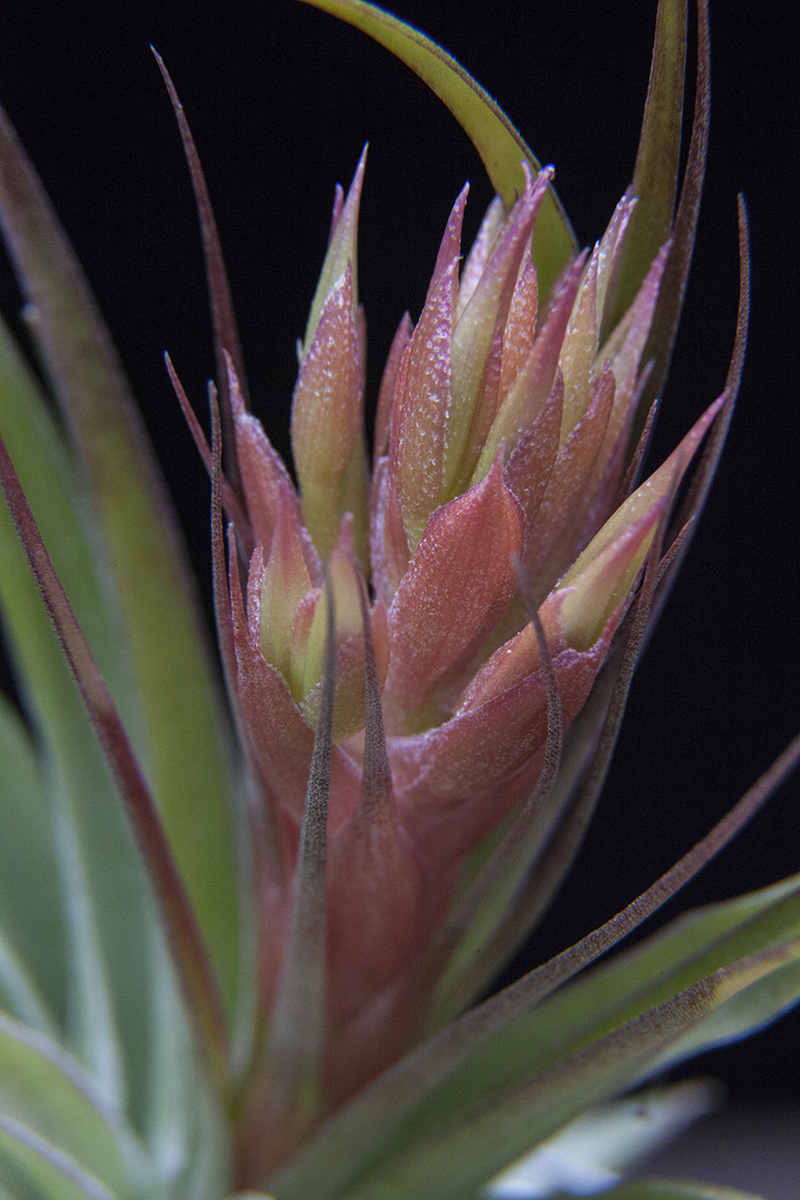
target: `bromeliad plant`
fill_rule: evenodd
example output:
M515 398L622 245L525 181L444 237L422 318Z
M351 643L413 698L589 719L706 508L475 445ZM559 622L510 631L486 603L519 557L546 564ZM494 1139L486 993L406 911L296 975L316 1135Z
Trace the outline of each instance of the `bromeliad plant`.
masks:
M381 40L425 79L467 128L499 192L462 266L461 234L466 188L451 210L419 321L401 321L381 385L370 470L363 426L365 331L357 296L356 236L364 157L346 197L337 189L329 246L303 341L291 418L296 486L246 404L243 365L211 209L185 117L166 73L198 197L215 324L221 398L212 386L210 447L169 364L176 390L212 480L213 595L235 742L205 652L179 543L140 421L90 293L9 125L0 132L2 222L61 419L5 331L0 362L3 614L25 714L2 702L0 906L0 1194L21 1197L209 1198L267 1188L279 1200L365 1200L519 1194L612 1183L640 1148L620 1094L666 1066L772 1019L800 995L800 878L688 915L604 966L586 969L677 891L746 821L798 758L796 743L718 826L654 886L604 926L491 999L472 1007L550 902L580 843L612 751L633 667L685 550L719 455L742 371L747 305L746 236L738 328L727 385L667 460L640 483L642 458L675 333L696 225L708 122L708 36L701 2L694 126L677 206L687 6L660 0L650 84L634 180L593 251L579 252L551 182L507 118L462 68L417 31L360 0L311 0ZM696 1088L637 1098L666 1130L698 1107ZM621 1184L613 1195L656 1199L667 1184ZM497 1174L541 1144L521 1183ZM586 1148L602 1129L603 1162Z

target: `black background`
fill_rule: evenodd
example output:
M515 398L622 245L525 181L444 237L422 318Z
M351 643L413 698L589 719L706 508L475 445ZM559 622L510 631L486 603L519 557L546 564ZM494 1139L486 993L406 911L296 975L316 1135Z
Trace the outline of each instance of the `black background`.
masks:
M0 96L41 173L98 296L150 427L203 581L208 579L208 488L167 383L160 355L167 347L199 410L213 365L203 274L191 194L176 130L148 41L163 54L180 92L203 159L226 251L256 410L281 450L295 370L294 341L303 331L327 236L334 182L348 183L364 140L371 144L362 211L359 275L369 323L371 395L394 329L405 307L417 318L449 207L466 178L472 179L467 240L492 194L478 157L450 115L409 71L356 31L292 0L115 4L5 0L0 9ZM800 494L798 463L798 139L796 0L712 2L713 104L709 171L693 275L653 453L660 460L722 387L734 332L737 283L735 192L745 191L752 224L754 310L749 356L729 446L686 566L636 679L625 729L594 831L531 956L536 962L618 910L707 830L781 750L800 724L798 613ZM556 164L556 183L582 245L598 237L631 176L648 71L655 0L567 0L547 5L526 0L398 0L398 13L442 42L496 96L543 161ZM800 868L797 780L785 789L679 902L698 903L760 886ZM710 1058L703 1067L726 1079L736 1099L798 1097L798 1022L797 1013L758 1037ZM7 311L19 306L5 263L0 278Z

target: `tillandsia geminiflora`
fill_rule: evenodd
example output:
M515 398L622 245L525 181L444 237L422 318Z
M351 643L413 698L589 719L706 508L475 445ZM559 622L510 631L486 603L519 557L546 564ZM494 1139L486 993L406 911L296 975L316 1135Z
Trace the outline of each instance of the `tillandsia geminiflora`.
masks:
M746 225L740 208L741 295L728 380L716 401L692 398L694 423L664 463L642 467L656 401L662 390L692 252L708 131L708 34L705 4L698 4L696 90L689 150L680 171L687 4L659 0L649 93L633 180L593 249L580 250L544 169L500 109L459 65L416 30L359 0L311 0L383 41L446 101L475 143L497 192L470 250L460 245L467 189L454 199L418 318L402 318L383 375L369 450L364 428L365 320L358 300L357 227L365 154L346 193L338 188L327 252L302 342L292 409L293 480L250 410L229 290L206 186L181 104L163 65L197 196L211 295L218 365L208 440L168 359L168 370L211 480L214 602L230 717L217 693L163 487L109 339L71 251L8 123L0 131L0 204L3 226L58 417L39 380L4 331L0 363L3 620L25 716L3 702L0 874L0 1194L21 1197L220 1197L265 1189L278 1200L369 1200L526 1194L614 1185L643 1143L621 1095L672 1064L770 1021L800 996L800 877L684 916L628 951L592 966L690 879L760 806L800 755L797 741L694 849L614 919L487 1001L480 997L550 903L579 848L613 750L634 666L685 552L720 453L743 365L748 298ZM703 1102L695 1088L637 1094L654 1127L672 1128ZM637 1180L608 1192L628 1200L699 1195L691 1186ZM500 1174L533 1151L520 1177Z

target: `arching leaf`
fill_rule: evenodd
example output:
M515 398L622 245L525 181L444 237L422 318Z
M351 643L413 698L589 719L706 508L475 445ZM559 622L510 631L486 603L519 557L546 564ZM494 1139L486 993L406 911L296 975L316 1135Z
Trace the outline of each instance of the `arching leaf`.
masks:
M361 29L408 65L447 106L465 130L478 151L492 183L508 210L525 185L520 161L525 158L536 171L540 165L530 148L504 112L475 79L448 53L418 30L378 7L360 0L303 0ZM574 234L554 189L550 186L538 216L533 245L533 254L540 280L540 292L544 294L568 260L578 250Z

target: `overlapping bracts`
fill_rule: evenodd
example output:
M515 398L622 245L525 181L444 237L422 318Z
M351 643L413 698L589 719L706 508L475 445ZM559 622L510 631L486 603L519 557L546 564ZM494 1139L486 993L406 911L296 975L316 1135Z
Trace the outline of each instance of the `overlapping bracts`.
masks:
M236 564L229 575L238 704L256 780L280 849L279 868L264 890L272 932L285 925L322 688L326 621L325 588L333 588L336 616L336 689L328 812L329 1012L335 1026L354 1020L409 968L445 915L469 852L523 800L542 770L548 727L545 673L519 579L526 579L545 631L566 727L583 707L631 599L663 509L718 408L711 406L664 465L631 493L632 423L647 366L642 359L669 247L659 252L627 313L601 347L605 299L636 200L625 195L598 245L569 264L549 295L540 297L530 247L537 214L554 172L525 173L525 188L508 214L499 199L492 204L462 269L460 240L467 188L452 208L417 327L405 316L394 339L381 390L370 485L363 426L365 324L356 293L356 233L364 157L346 199L338 190L329 248L303 345L291 423L298 490L256 420L248 414L231 375L237 456L255 544L242 597ZM365 800L364 776L374 776L374 764L365 760L365 665L369 662L379 686L390 778L379 797ZM281 954L270 953L262 982L268 996L275 987ZM368 638L362 621L362 596L370 595Z

